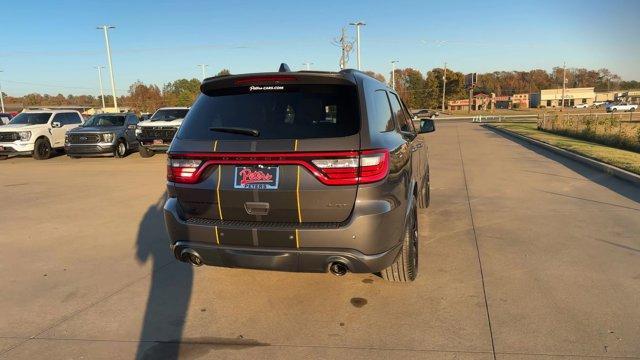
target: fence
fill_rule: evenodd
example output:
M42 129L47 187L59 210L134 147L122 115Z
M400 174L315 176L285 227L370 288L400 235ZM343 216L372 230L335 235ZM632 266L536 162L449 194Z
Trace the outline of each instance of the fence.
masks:
M542 117L538 122L538 128L545 131L582 139L599 143L606 145L638 152L640 152L640 121L634 120L633 113L627 114L620 113L618 114L562 114L544 113Z

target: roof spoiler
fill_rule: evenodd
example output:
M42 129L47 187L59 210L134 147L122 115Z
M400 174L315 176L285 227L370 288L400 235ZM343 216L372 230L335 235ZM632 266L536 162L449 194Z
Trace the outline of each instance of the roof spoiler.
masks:
M279 68L278 72L291 72L291 71L289 67L286 63L281 63Z

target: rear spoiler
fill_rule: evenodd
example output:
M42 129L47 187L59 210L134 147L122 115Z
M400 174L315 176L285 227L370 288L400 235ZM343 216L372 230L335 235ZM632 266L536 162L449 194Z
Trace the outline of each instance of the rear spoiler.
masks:
M295 72L286 71L282 72L256 73L207 78L203 82L200 87L201 92L206 93L214 90L230 88L253 86L263 86L297 84L314 84L337 85L348 85L355 86L356 82L355 78L352 74L346 73L310 72Z

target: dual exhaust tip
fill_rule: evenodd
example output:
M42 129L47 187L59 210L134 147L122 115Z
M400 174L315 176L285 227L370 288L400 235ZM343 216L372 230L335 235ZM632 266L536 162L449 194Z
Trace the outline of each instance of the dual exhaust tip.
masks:
M189 263L195 267L199 267L203 265L202 259L198 253L191 249L186 248L180 252L180 261L184 262ZM335 261L329 264L329 272L334 275L339 277L343 276L347 274L349 270L348 266L343 262Z
M198 267L203 265L203 263L202 259L198 253L193 250L189 249L183 249L180 254L180 258L179 258L181 261L189 263L195 267Z

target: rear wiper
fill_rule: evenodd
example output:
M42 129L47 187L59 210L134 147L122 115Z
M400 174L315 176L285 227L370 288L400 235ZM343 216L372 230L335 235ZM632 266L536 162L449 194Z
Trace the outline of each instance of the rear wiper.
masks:
M258 137L260 133L259 130L255 129L236 127L210 127L209 129L210 131L231 133L251 136Z

